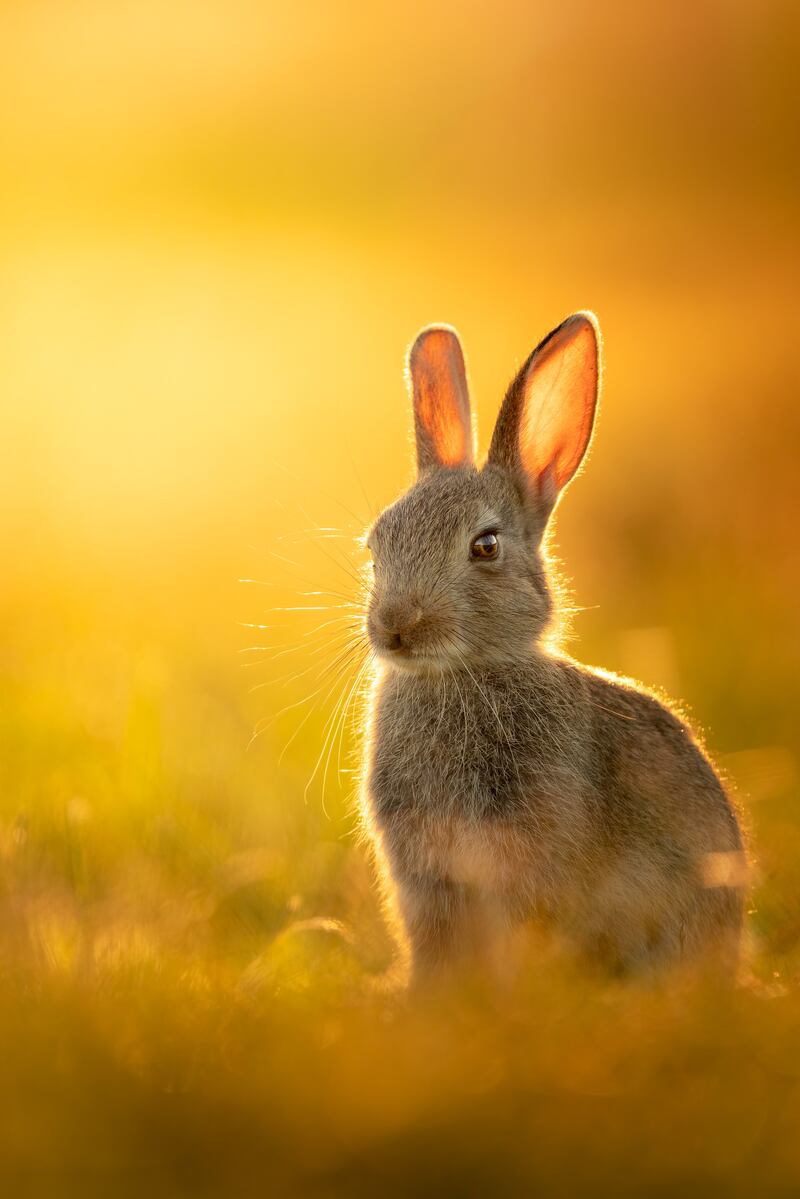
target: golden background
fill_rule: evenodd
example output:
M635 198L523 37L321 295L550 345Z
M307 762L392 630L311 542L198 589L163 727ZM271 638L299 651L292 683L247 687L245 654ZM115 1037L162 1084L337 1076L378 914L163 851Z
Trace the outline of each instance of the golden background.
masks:
M722 1180L732 1194L800 1186L800 1013L795 980L800 958L798 523L798 7L790 2L414 4L148 0L5 0L0 7L0 662L0 1049L1 1171L38 1194L337 1194L595 1186L686 1187ZM410 481L409 415L402 374L404 349L422 323L447 320L462 332L484 448L506 382L534 344L569 312L588 306L599 315L606 341L605 393L591 461L560 509L558 546L575 598L572 652L664 688L688 707L738 791L754 841L753 987L733 997L604 992L534 971L502 1011L479 989L452 1012L404 1012L373 993L390 953L352 816L354 721L325 723L356 668L342 653L340 610L287 612L348 601L361 558L351 539Z

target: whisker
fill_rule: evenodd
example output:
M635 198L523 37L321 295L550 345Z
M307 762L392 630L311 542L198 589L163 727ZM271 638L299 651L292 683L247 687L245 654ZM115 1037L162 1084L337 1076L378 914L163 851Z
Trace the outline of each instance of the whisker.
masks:
M341 641L337 647L337 657L330 663L324 667L319 677L323 679L330 669L337 664L340 658L347 650L352 643L348 640L344 645ZM249 689L251 693L264 688L273 686L284 680L280 679L271 679L254 685ZM315 664L313 664L302 673L306 673L315 668ZM283 678L289 680L292 675L288 675Z
M374 506L369 499L361 477L357 469L354 461L350 455L348 457L351 468L358 484L370 515L371 520L375 519L376 514Z
M357 684L360 677L361 671L359 670L343 703L344 687L333 713L333 722L331 726L331 735L329 740L322 782L322 803L323 811L328 815L325 805L325 800L328 774L332 752L336 739L337 734L341 729L340 714L346 711L346 706L353 689ZM339 747L341 751L341 740Z
M319 770L328 747L331 734L335 727L335 720L342 700L343 690L323 728L323 744L310 777L307 782L304 791L304 802L307 802L309 791ZM322 806L325 816L329 818L325 803L325 784L327 773L327 762L323 777ZM334 686L339 685L339 677ZM333 687L328 694L332 693Z
M318 706L314 704L305 715L303 719L297 727L284 746L278 759L278 764L280 765L288 749L312 715ZM349 658L342 665L340 670L336 672L333 683L322 702L325 703L336 687L340 682L347 670L349 665ZM320 687L316 695L324 688Z
M256 731L257 735L264 731L269 727L284 714L303 704L308 702L319 694L324 687L324 683L309 695L287 705L274 714L263 722L259 722ZM332 664L325 668L320 677L324 679L331 669L335 667L345 658L348 651L343 651Z
M325 588L327 589L319 589L303 591L297 593L304 597L319 597L327 595L342 600L349 601L351 597L344 592ZM252 578L240 578L236 581L241 584L248 584L263 587L279 588L283 590L287 589L284 580L268 580Z
M323 632L327 628L335 625L344 624L356 629L363 628L363 619L357 607L351 612L338 615L327 621L321 622L310 629L304 631L299 635L302 641L294 641L288 647L286 642L279 642L275 644L264 644L252 646L237 650L237 653L243 653L254 652L258 650L270 650L283 651L294 648L301 649L305 648L304 642ZM271 630L291 632L283 625L273 625Z
M276 606L270 610L277 612L329 611L335 609L341 609L353 606L349 603L339 603L341 604L321 605L308 605ZM256 626L259 627L267 627L265 626Z
M351 694L345 709L345 717L347 712L347 707L352 701L358 697L358 687L363 680L365 680L375 661L375 652L367 647L367 653L356 681L357 686L352 689ZM341 753L342 743L340 738L338 767L341 773Z
M334 496L328 494L316 484L319 494L324 498L333 502L346 511L359 526L363 527L367 522L364 521L339 499ZM273 462L273 466L278 468L305 488L307 487L307 481L301 478L294 472L290 471L288 467L283 463ZM298 505L299 509L307 519L314 523L311 517ZM276 502L286 511L286 506L281 500L276 497Z
M315 661L301 671L295 672L290 671L280 676L266 680L250 688L250 692L296 681L319 667ZM327 644L317 648L310 653L316 655L329 648L342 652L352 643L352 638L348 635L346 639L340 639L332 645Z

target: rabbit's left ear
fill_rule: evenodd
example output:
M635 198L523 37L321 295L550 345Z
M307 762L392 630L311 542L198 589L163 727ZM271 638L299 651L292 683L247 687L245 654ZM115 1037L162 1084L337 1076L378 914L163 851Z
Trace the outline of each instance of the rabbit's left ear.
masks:
M546 518L554 506L560 493L577 471L591 439L599 388L600 360L600 329L593 314L581 312L570 317L546 337L529 357L510 386L500 410L487 461L507 468L520 477Z
M410 350L408 357L408 377L414 413L418 471L421 475L434 468L468 464L474 461L474 444L464 358L457 332L448 326L430 326L420 332Z

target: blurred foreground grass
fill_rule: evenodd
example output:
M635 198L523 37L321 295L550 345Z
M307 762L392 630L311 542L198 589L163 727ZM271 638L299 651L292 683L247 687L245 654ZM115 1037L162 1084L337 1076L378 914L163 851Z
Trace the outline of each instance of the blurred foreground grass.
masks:
M254 704L242 679L252 673L225 658L218 638L210 651L159 612L158 639L142 612L127 628L108 591L108 605L87 623L60 602L58 621L28 613L6 643L2 724L2 884L0 908L0 1173L14 1195L125 1195L626 1194L792 1194L800 1184L800 1016L797 872L800 860L791 755L774 751L730 759L761 797L752 810L762 872L752 918L755 984L736 992L609 986L575 976L534 948L516 985L497 995L470 979L459 992L407 1008L379 986L391 957L363 850L354 843L349 776L329 780L323 811L319 787L302 796L322 736L321 715L295 739L294 758L275 771L276 752L298 720L249 744ZM651 631L638 634L638 645L664 646Z

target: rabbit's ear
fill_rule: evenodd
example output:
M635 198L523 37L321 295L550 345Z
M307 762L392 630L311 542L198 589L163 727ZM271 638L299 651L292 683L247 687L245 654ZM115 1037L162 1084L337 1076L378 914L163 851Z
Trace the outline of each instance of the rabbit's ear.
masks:
M600 355L600 331L594 314L582 312L570 317L546 337L529 357L510 386L500 411L487 460L522 474L528 489L532 491L545 517L553 509L561 491L576 473L590 441L599 389Z
M474 460L474 448L465 365L459 338L454 329L447 326L430 326L420 332L409 351L408 360L408 377L414 413L418 472L422 474L435 467L454 466L470 463Z

